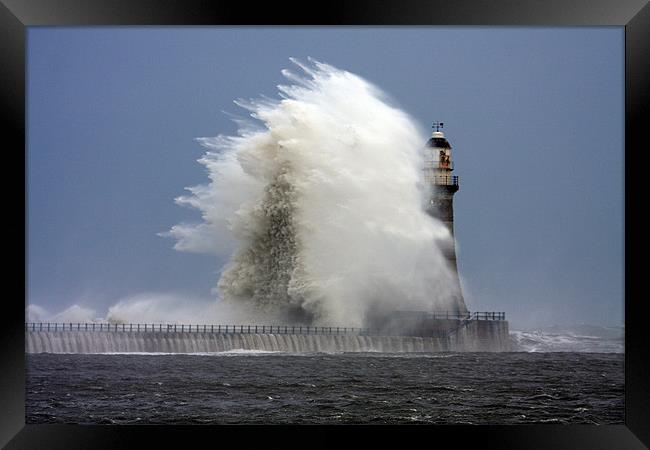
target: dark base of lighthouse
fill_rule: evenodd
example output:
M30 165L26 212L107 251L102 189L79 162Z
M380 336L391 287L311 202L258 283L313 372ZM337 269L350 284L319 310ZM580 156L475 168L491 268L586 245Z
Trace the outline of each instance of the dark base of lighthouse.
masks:
M447 302L454 311L462 313L467 312L467 308L462 295L462 291L458 271L457 260L455 247L453 219L453 196L458 190L458 185L434 185L427 212L428 214L442 222L447 228L451 235L451 239L447 242L441 243L440 249L448 263L453 277L452 283L457 293L453 298L449 298Z

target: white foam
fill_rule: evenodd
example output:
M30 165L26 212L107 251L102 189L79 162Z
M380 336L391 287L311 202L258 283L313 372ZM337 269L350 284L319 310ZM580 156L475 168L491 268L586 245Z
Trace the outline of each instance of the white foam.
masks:
M279 87L282 100L237 101L262 125L241 124L239 135L199 139L208 151L199 161L208 169L210 184L189 188L190 195L177 198L179 204L200 209L203 221L197 224L180 224L169 230L178 250L232 255L217 285L222 302L247 306L249 315L271 319L294 308L314 316L316 324L335 323L340 326L362 326L367 307L377 305L398 309L448 310L456 289L450 269L439 247L452 239L446 227L423 211L428 194L422 175L422 150L427 138L406 113L389 104L381 90L357 75L315 61L305 64L294 60L306 76L283 72L293 85Z

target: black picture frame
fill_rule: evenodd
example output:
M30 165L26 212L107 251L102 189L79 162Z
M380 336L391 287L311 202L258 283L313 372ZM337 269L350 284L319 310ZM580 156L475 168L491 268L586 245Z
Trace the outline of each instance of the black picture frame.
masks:
M0 373L0 444L12 449L33 448L62 449L155 447L188 447L198 439L213 445L225 445L230 437L247 446L250 437L263 438L269 445L314 444L309 435L317 433L319 445L340 445L342 439L355 434L362 439L413 438L408 442L424 442L433 445L480 445L484 448L525 449L637 449L650 445L650 384L646 375L650 354L650 340L646 331L645 301L642 295L641 222L643 167L638 161L643 151L649 148L644 128L648 121L650 46L650 7L647 0L428 0L318 2L299 5L273 2L249 4L235 1L105 0L0 0L0 101L6 142L4 187L7 222L13 225L14 210L23 212L23 246L19 249L18 238L5 238L16 245L15 252L23 262L22 267L5 257L8 267L17 271L7 275L16 285L21 279L25 302L27 297L26 260L26 205L27 197L25 105L26 26L172 25L469 25L562 26L625 26L625 34L625 425L414 426L275 427L179 426L113 426L25 425L25 389L24 302L19 301L19 294L7 295L4 302L4 322L0 330L2 338L2 369ZM17 194L18 182L5 175L16 171L25 189L23 198ZM6 161L6 155L11 155L15 160Z

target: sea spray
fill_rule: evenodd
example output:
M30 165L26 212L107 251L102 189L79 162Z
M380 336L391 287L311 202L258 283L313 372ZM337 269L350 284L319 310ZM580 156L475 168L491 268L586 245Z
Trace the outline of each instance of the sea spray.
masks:
M231 256L216 285L220 304L243 306L252 318L265 317L286 322L361 326L369 308L413 310L450 309L449 300L454 296L451 272L439 248L452 238L444 225L424 212L423 206L428 196L422 177L422 147L426 140L411 117L388 102L380 89L356 75L313 60L307 64L291 59L305 74L283 73L294 84L278 86L281 100L236 101L258 122L241 122L238 135L198 139L208 149L199 162L208 169L210 184L188 188L190 195L178 197L176 203L196 208L202 212L202 223L176 225L167 233L175 238L177 250L226 254Z

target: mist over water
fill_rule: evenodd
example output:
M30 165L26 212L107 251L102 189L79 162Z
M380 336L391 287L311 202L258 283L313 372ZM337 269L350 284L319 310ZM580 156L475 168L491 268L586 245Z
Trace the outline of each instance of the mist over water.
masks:
M177 250L231 255L217 282L219 305L240 310L248 320L361 326L368 308L401 309L449 309L445 301L454 295L451 273L439 247L452 238L444 225L423 212L428 193L422 178L422 151L426 138L407 114L391 104L380 89L356 75L310 59L308 65L292 59L301 74L282 71L291 84L278 86L280 100L265 99L235 102L249 112L254 121L238 121L239 135L197 139L207 150L199 162L207 167L210 183L188 189L191 194L177 198L177 203L201 210L202 223L176 225L167 233L176 239Z

